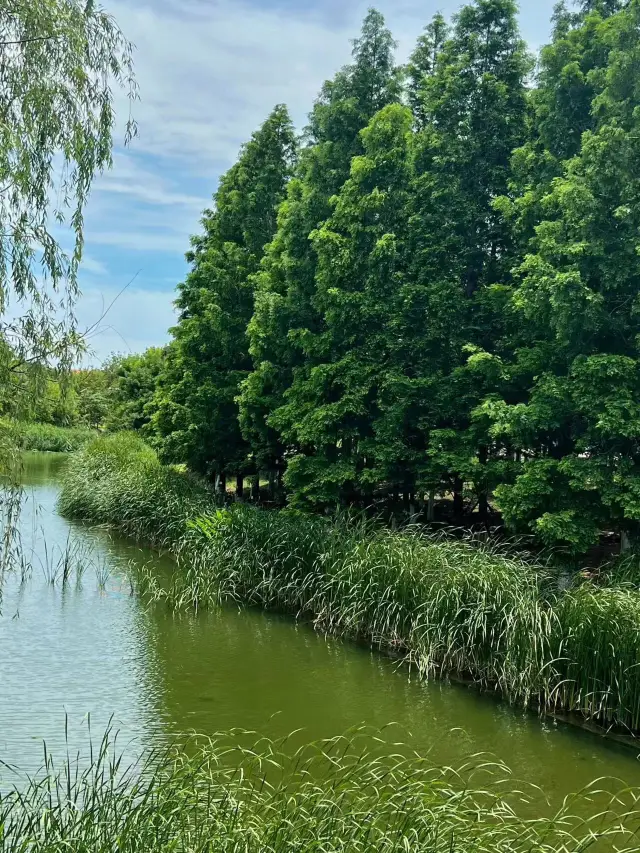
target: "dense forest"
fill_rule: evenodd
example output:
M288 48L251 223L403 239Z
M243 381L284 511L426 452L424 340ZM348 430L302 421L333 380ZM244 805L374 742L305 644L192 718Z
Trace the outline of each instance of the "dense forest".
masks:
M584 553L607 533L619 535L623 549L634 545L640 526L640 0L586 0L575 8L556 6L550 43L534 58L519 34L514 0L473 0L449 21L437 14L421 34L407 65L395 64L393 38L380 14L371 9L353 46L353 60L322 86L302 136L297 137L285 106L278 104L223 177L188 255L190 270L177 292L178 319L168 349L137 357L147 383L138 395L120 375L122 427L141 429L167 463L183 463L224 487L228 477L262 476L295 507L371 506L393 501L426 518L491 520L499 514L509 530L533 535L541 543Z

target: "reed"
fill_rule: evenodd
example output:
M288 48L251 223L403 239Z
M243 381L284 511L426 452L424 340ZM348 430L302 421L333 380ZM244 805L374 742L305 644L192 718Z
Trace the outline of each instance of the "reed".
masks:
M66 466L60 502L60 511L71 517L80 517L96 524L116 525L125 534L158 547L174 547L185 534L188 520L211 508L213 501L212 493L200 479L173 468L161 465L156 455L142 440L132 433L123 433L95 439Z
M126 769L105 740L88 765L68 758L59 768L47 754L44 772L0 794L0 851L15 853L59 853L65 851L144 853L283 853L291 851L324 851L328 853L476 853L518 853L599 850L640 851L638 802L640 791L624 790L619 783L595 786L566 801L560 811L532 819L526 788L509 779L507 769L478 755L461 769L441 769L399 747L393 755L380 749L379 738L353 734L306 746L288 755L280 744L262 740L252 745L246 733L236 733L209 741L202 739L187 752L181 746L145 757ZM614 788L614 795L604 793L604 787ZM591 818L578 817L590 811Z
M49 424L17 421L4 421L3 426L4 430L8 433L15 446L22 450L50 452L62 452L67 453L76 451L96 438L96 431L88 428L80 427L60 427Z
M137 589L149 599L164 599L172 608L213 606L229 602L287 613L313 623L317 630L367 642L382 650L402 656L426 678L444 674L467 679L486 689L496 690L510 701L547 710L575 712L604 725L640 729L640 592L630 587L599 587L587 581L561 592L543 567L494 545L427 534L421 527L391 531L372 521L345 515L330 519L289 510L273 512L242 504L216 508L208 486L184 473L161 465L154 453L135 436L100 439L73 459L65 474L60 502L62 512L102 524L113 524L136 538L170 549L177 557L176 569L168 581L147 568L138 572Z

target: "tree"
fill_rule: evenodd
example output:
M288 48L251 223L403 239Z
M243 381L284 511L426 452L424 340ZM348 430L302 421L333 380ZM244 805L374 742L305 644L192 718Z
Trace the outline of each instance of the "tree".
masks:
M443 16L438 12L419 38L406 69L408 78L407 89L408 100L418 127L425 127L427 116L423 99L427 79L435 73L439 54L449 35L449 28Z
M409 188L412 114L407 108L395 103L377 112L361 135L364 154L352 159L351 175L333 201L333 215L310 235L318 260L313 305L323 319L321 332L305 336L304 352L313 367L298 376L285 395L285 403L271 418L288 443L301 449L289 463L285 481L295 502L320 506L353 501L370 492L386 475L377 454L376 418L386 386L396 380L394 357L397 349L395 319L406 266L404 239L407 227L407 193Z
M106 391L104 395L106 408L103 417L105 428L110 431L145 431L150 422L153 412L153 404L159 377L164 367L166 355L165 348L151 347L143 353L126 356L114 356L105 364L102 373L105 378Z
M0 3L0 155L2 227L0 237L0 315L12 304L13 319L0 321L0 335L9 345L0 358L0 383L7 384L11 374L21 371L26 363L45 365L53 360L67 367L81 342L74 330L72 308L77 292L76 280L83 247L83 211L95 173L110 165L114 122L113 84L123 86L132 100L136 96L131 48L112 18L95 4L81 0L16 0L9 3L4 0ZM67 221L71 228L73 248L65 254L53 231ZM136 130L130 118L124 136L127 142Z
M193 470L210 475L232 473L243 474L248 467L248 448L240 433L236 398L251 366L245 329L254 309L253 276L260 264L264 245L271 239L276 228L277 209L283 198L295 156L295 141L288 113L284 106L278 106L241 152L238 162L223 176L215 196L215 209L205 211L203 218L204 234L192 240L192 250L187 256L192 268L184 283L178 289L179 318L167 355L167 362L160 378L153 425L164 459L187 463Z
M400 98L400 74L393 61L394 42L379 12L370 9L364 21L360 37L353 42L353 63L340 70L334 79L325 83L312 111L306 131L306 146L302 151L296 171L279 214L277 231L256 277L255 310L248 328L253 369L243 385L240 400L240 417L244 435L249 441L257 464L262 468L283 470L286 447L270 418L284 403L284 395L297 373L306 374L309 363L304 348L305 337L320 331L322 319L314 304L317 253L310 236L331 214L330 200L348 178L352 159L362 153L361 131L378 110Z
M520 285L512 297L525 333L511 372L529 377L528 394L524 402L489 400L483 408L492 416L494 434L507 437L525 458L514 484L504 483L497 494L507 522L516 529L531 530L548 544L561 544L580 554L596 542L602 529L619 530L624 544L638 538L640 515L640 394L638 298L640 275L637 247L639 185L637 83L640 60L640 4L633 0L624 9L607 16L591 10L576 23L577 31L563 38L588 47L588 54L602 56L605 64L592 72L591 126L583 132L577 152L563 162L561 175L553 180L541 202L544 218L536 227L520 270Z
M73 370L69 387L69 392L73 402L73 423L80 423L97 429L102 423L109 410L109 402L107 384L107 377L104 370L93 368Z
M495 208L495 199L509 192L512 150L524 142L526 131L526 78L532 63L517 28L516 7L512 0L478 0L464 7L456 17L451 34L439 50L433 73L422 77L422 90L416 94L424 118L416 140L409 231L409 255L411 262L398 332L404 343L404 380L385 403L392 416L388 426L389 438L406 459L414 459L404 487L410 490L454 492L456 515L462 513L462 486L470 481L481 510L485 513L492 476L486 432L472 418L472 411L500 378L494 359L502 351L506 321L504 288L510 281L515 252L510 227Z

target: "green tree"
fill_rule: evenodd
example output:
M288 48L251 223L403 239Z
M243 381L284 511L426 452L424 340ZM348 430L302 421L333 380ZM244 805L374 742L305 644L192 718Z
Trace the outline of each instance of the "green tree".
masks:
M279 213L278 228L256 278L255 310L248 329L253 370L243 385L240 401L240 415L243 432L249 441L258 465L262 468L282 470L286 445L270 418L284 402L284 394L298 372L306 375L309 363L304 347L305 338L320 331L322 318L314 304L317 253L310 236L332 213L330 200L340 189L349 176L352 158L363 153L360 132L378 110L401 97L400 74L393 61L394 42L379 12L370 9L365 19L360 37L353 42L353 62L342 69L334 79L325 83L311 114L306 132L306 145L302 150L297 169Z
M424 127L427 120L427 112L423 101L427 79L435 73L439 54L448 37L449 28L443 16L438 12L419 38L406 69L407 75L407 90L408 100L418 127Z
M405 107L395 103L380 110L361 134L364 153L352 160L351 174L333 203L333 215L310 235L318 260L313 305L323 319L322 330L315 335L307 332L303 350L313 367L299 374L272 420L288 444L299 447L302 451L290 461L285 479L295 501L319 506L356 500L365 495L384 477L377 457L376 420L379 415L379 398L397 378L394 371L397 343L394 319L402 296L403 275L406 265L404 240L407 228L407 195L410 182L410 164L412 113Z
M548 544L564 544L579 554L596 542L602 529L619 530L624 544L638 537L640 517L640 374L638 358L640 269L637 249L639 186L638 138L639 132L637 79L640 66L640 4L635 0L613 15L606 9L590 11L575 22L576 32L565 33L563 40L582 45L605 62L589 75L592 83L589 127L584 130L577 151L563 162L561 175L553 180L538 206L545 215L536 227L520 270L520 285L512 297L524 331L516 359L508 371L529 378L525 401L487 400L483 410L492 417L494 435L506 437L525 461L513 484L503 483L497 494L507 522L516 529L530 529ZM526 211L526 200L518 199L519 212Z
M456 17L449 37L439 50L433 73L422 77L423 86L417 95L425 119L416 139L409 233L409 256L411 260L399 326L404 346L404 380L387 400L389 441L398 456L413 460L407 472L405 490L454 492L456 515L462 512L462 484L470 482L481 510L486 513L490 481L496 477L485 430L471 417L476 405L500 378L493 359L501 353L506 324L504 287L510 282L514 251L511 228L494 208L495 199L508 193L513 149L524 142L526 131L526 78L532 62L518 31L515 3L510 0L478 0L464 7Z
M99 396L95 401L96 406L105 405L106 409L100 422L104 421L105 428L110 431L121 431L125 430L144 431L150 422L153 412L153 404L159 377L164 367L166 355L165 349L160 347L151 347L143 353L126 356L113 356L105 365L102 371L105 381L105 389L96 388L96 395L102 394L103 404Z
M223 177L216 193L214 209L205 211L203 219L204 234L192 240L193 248L187 257L193 267L178 291L179 318L167 355L167 364L160 378L153 427L164 459L187 463L193 470L210 475L243 474L247 468L248 448L240 433L236 396L251 367L246 330L254 305L254 284L252 276L260 264L264 245L270 241L276 229L277 209L283 198L295 157L295 141L289 116L285 106L278 106L242 150L238 161Z

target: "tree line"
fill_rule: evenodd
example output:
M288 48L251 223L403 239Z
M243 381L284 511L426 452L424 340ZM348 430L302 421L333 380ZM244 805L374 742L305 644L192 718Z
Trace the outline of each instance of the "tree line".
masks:
M6 382L0 383L0 417L12 421L40 423L60 427L86 427L113 432L124 431L142 431L150 424L149 408L153 402L159 375L164 364L165 348L154 347L141 354L121 355L115 354L108 358L101 367L74 369L47 366L41 362L21 365L21 369L10 373ZM0 361L4 351L4 364L17 360L15 352L0 345Z
M166 461L182 463L224 485L227 477L261 473L283 488L291 505L318 508L399 500L432 518L446 506L453 519L473 510L482 521L498 509L508 527L581 554L613 530L626 548L638 534L640 512L640 0L587 0L571 10L560 2L553 16L551 41L534 59L520 36L514 0L473 0L448 21L437 14L420 36L407 66L396 65L393 38L379 12L371 9L353 46L353 60L322 86L302 137L296 137L286 106L278 105L246 145L220 184L187 256L191 269L177 292L179 315L148 412L147 433Z

